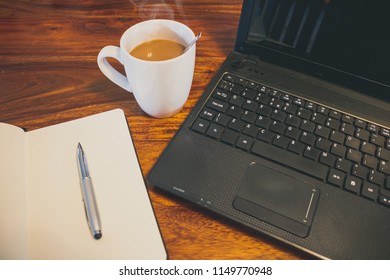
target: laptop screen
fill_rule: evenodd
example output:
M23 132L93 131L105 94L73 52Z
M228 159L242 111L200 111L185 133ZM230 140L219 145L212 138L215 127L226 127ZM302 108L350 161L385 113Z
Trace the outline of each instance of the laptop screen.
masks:
M390 102L390 17L388 13L388 1L380 0L247 0L244 4L236 48L241 51L258 55L260 59L280 64L324 79L329 80Z

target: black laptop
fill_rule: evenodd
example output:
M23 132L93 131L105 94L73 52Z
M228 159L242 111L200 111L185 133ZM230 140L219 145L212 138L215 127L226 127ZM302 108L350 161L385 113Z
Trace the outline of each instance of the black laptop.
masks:
M340 259L390 259L390 19L387 0L244 0L235 48L217 73L194 108L149 174L148 179L154 185L256 230L297 247L321 258Z

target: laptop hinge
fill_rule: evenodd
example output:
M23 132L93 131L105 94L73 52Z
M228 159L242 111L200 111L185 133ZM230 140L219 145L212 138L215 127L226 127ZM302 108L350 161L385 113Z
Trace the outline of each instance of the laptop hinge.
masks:
M255 56L257 55L249 54L247 60L248 62L256 64L258 62L259 58L260 57Z

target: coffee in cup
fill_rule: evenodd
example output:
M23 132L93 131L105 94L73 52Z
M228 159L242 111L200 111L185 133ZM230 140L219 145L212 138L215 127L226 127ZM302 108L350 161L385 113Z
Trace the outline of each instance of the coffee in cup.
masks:
M130 51L130 55L139 59L151 61L160 61L165 60L172 59L184 53L185 46L178 42L170 40L160 39L156 39L154 40L148 41L140 44Z

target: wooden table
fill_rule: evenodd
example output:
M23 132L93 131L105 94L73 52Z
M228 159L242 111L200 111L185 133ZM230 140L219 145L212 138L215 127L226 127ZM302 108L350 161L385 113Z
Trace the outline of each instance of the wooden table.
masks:
M197 101L216 70L222 63L229 52L233 49L242 1L202 0L71 0L64 1L53 0L0 0L0 122L5 122L31 130L119 107L125 111L143 172L146 176L166 146ZM112 83L97 68L96 57L101 48L107 45L118 45L122 33L133 24L152 18L170 18L186 23L195 33L204 32L197 46L196 68L190 97L183 110L176 116L166 119L154 119L144 114L138 106L133 96ZM311 256L273 239L243 227L147 185L170 259L307 259Z

